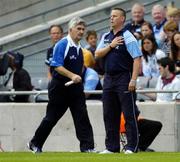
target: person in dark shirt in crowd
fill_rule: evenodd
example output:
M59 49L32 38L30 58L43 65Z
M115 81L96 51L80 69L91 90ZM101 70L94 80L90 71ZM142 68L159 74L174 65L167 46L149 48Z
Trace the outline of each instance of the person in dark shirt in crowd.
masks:
M52 25L51 27L50 25L49 32L52 44L53 45L49 48L48 48L47 52L47 56L45 62L45 63L48 67L48 72L47 76L50 81L52 77L52 72L53 68L51 67L50 66L51 61L53 56L53 50L54 46L63 36L63 30L61 26L59 25Z
M142 31L141 30L141 25L145 22L144 17L144 5L139 3L135 3L132 8L131 11L132 15L132 19L130 23L129 21L129 23L125 25L125 28L131 32L133 34L134 34L135 37L137 35L134 33Z
M12 71L9 76L8 80L5 82L5 86L6 86L10 89L14 89L16 91L30 91L34 88L33 87L31 83L31 79L29 73L23 68L23 64L24 56L21 54L17 52L18 53L12 52L8 52L9 59L10 63L10 67L12 70ZM28 102L29 100L29 95L15 95L15 97L11 97L12 101L17 102Z

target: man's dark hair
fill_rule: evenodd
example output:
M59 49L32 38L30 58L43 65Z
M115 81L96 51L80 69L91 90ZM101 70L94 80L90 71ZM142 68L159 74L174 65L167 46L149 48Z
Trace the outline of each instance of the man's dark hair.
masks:
M111 10L117 10L121 12L123 14L121 15L125 17L125 21L126 19L126 11L124 9L117 7L116 7Z
M48 31L50 33L52 28L55 27L59 28L60 32L63 33L63 29L60 25L54 24L55 25L51 25Z
M9 51L8 50L7 54L13 57L13 62L14 66L18 69L21 69L23 67L24 55L19 52Z
M173 60L168 57L163 57L165 58L161 58L161 59L157 61L159 65L160 65L165 68L167 66L169 66L169 71L172 73L176 72L175 71L175 65Z

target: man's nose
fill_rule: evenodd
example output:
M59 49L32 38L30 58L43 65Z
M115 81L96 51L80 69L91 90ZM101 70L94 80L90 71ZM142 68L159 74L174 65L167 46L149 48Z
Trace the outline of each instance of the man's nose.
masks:
M83 28L82 30L79 31L83 34L84 32Z

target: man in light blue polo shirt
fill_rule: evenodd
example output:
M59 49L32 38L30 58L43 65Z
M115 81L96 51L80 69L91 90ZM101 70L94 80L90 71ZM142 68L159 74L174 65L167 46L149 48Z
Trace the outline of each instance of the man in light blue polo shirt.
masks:
M79 42L83 36L85 29L86 24L83 19L76 17L71 20L68 25L69 27L68 36L64 38L57 42L54 48L52 61L51 64L54 68L52 75L52 79L48 88L49 102L48 102L46 114L37 130L36 131L34 136L28 144L28 148L34 152L34 153L38 153L42 152L42 147L44 143L51 131L58 121L64 114L69 107L73 118L77 137L80 142L80 152L94 152L94 144L93 133L92 129L87 112L85 101L85 95L83 91L83 86L81 77L83 64L83 57L81 48ZM70 80L74 84L67 86L64 84Z
M106 148L101 154L120 152L120 148L119 133L118 134L120 117L121 112L123 112L126 121L126 125L127 144L125 148L125 153L127 154L132 153L137 151L139 136L138 132L137 121L137 108L135 104L136 98L135 90L136 88L136 80L138 76L140 66L141 58L140 58L142 54L138 46L138 44L134 36L129 31L124 28L124 24L126 16L126 14L124 10L120 8L115 8L111 10L111 15L110 19L112 30L104 35L101 40L99 44L95 53L95 57L104 57L105 67L105 76L103 86L103 98L102 96L103 104L103 111L106 134L105 142Z

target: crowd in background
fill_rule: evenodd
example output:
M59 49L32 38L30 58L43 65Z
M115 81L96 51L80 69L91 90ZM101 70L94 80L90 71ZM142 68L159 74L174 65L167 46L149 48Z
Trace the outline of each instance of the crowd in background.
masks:
M180 9L169 5L166 9L164 6L158 4L152 7L152 17L154 22L149 22L144 19L145 9L143 5L137 3L133 5L131 12L132 14L132 21L128 23L124 26L127 30L131 31L138 41L139 47L142 51L143 55L142 60L141 73L138 75L148 77L149 79L153 77L159 77L160 75L158 67L157 60L158 60L164 57L168 57L172 59L176 66L176 74L179 74L179 68L180 54L179 55L180 48L179 41L180 34L179 36L180 24ZM94 57L94 51L95 51L98 39L95 31L88 31L86 37L88 45L84 48L87 48L92 54ZM85 64L90 67L96 70L100 76L103 74L103 64L98 63L101 61L94 58L96 61L96 64L91 64L88 62L95 62L91 60L85 59Z
M159 88L155 87L159 77L162 77L162 73L159 66L158 61L159 60L166 57L170 58L174 63L175 67L175 71L172 72L179 78L180 70L180 9L175 6L171 4L165 7L159 4L154 5L152 8L152 18L153 22L149 22L145 20L145 8L143 4L137 3L133 5L131 10L132 18L130 22L126 23L125 28L131 32L136 38L143 55L141 59L141 64L140 71L139 75L141 79L139 85L138 85L140 89L145 88L149 88L149 84L153 79L154 85L150 87L159 90L163 89L163 87ZM86 66L95 70L99 74L99 78L103 81L104 68L103 59L97 59L94 55L96 48L98 40L97 33L93 30L87 31L86 36L86 40L88 45L85 48L90 51L93 57L88 56L84 54L85 59L84 60ZM142 87L141 81L145 80L144 77L146 77L147 81L146 85ZM177 87L170 90L177 90L178 86L174 86ZM166 80L171 79L166 77L165 76Z
M136 38L143 55L141 58L141 65L140 69L139 78L145 77L149 79L147 79L147 84L143 85L140 83L142 79L137 81L139 81L137 88L148 88L150 81L154 79L156 84L158 79L161 75L158 62L162 58L167 57L173 60L175 67L175 73L178 78L180 71L180 9L176 6L171 4L164 6L157 4L152 7L152 13L151 11L152 18L152 22L145 20L145 9L144 5L139 3L135 3L132 7L131 12L131 21L125 24L125 29L129 30ZM97 34L95 30L88 30L85 35L85 39L87 43L85 47L82 47L84 58L83 79L84 86L84 90L102 90L103 83L104 69L104 60L100 58L96 58L95 55L96 48L100 39ZM51 80L51 74L53 71L53 67L50 67L50 63L52 59L54 46L59 40L63 38L63 28L59 25L52 25L49 30L50 35L52 43L52 47L49 48L47 52L47 57L45 62L48 67L48 79ZM90 99L94 98L96 99L100 99L100 96L94 97L90 97L90 95L85 96ZM11 83L7 83L9 79L9 77L5 84L9 85ZM20 90L32 90L26 88ZM14 89L12 84L11 88ZM12 82L12 78L10 81ZM154 84L154 88L156 87Z

